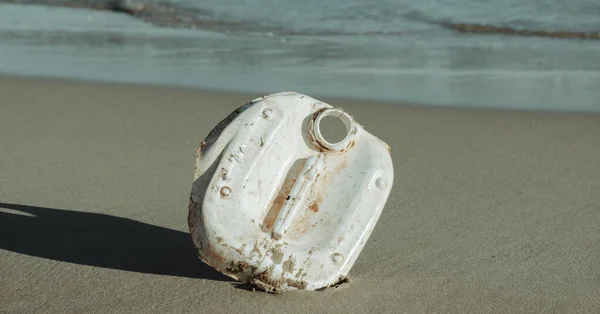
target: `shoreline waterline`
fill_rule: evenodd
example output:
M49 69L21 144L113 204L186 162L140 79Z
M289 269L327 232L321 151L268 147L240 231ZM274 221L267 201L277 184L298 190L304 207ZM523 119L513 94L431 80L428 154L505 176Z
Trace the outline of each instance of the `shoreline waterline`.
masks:
M426 36L415 34L391 38L372 36L280 36L276 34L226 34L205 30L183 30L155 27L124 14L109 12L53 7L0 4L0 74L39 77L49 77L117 83L177 86L232 92L270 93L285 90L293 90L307 94L356 99L456 107L479 107L509 109L600 112L600 64L596 61L600 45L594 42L496 36L454 35L450 32L433 32Z

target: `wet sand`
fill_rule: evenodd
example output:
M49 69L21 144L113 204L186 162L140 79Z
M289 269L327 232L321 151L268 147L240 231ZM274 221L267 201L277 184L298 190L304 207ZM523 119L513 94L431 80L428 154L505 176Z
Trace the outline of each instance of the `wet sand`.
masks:
M278 295L249 291L208 268L196 258L187 231L187 208L196 148L216 123L238 106L258 96L163 87L119 85L2 77L0 88L0 313L145 313L290 312L417 313L428 312L463 313L600 312L600 114L441 108L328 99L321 100L346 108L366 129L391 145L395 171L394 188L379 222L350 274L351 286L318 292L301 292Z

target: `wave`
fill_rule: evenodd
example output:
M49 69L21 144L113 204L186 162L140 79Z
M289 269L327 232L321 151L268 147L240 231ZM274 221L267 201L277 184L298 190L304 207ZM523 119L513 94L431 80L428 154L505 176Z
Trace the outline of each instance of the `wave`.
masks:
M437 24L443 27L463 33L486 34L497 34L515 36L528 36L552 38L573 39L589 39L600 40L600 31L558 31L542 30L520 29L515 28L483 24L469 23L436 22Z
M158 0L137 1L133 0L0 0L0 3L21 4L28 4L111 11L127 14L140 19L148 23L161 27L202 29L228 33L235 32L250 32L284 36L398 36L416 34L418 31L378 31L358 32L334 30L295 30L248 21L230 21L213 18L211 12L197 7L189 7ZM452 22L433 19L421 13L412 12L402 17L411 19L430 24L461 33L466 33L486 35L496 35L542 37L548 38L600 40L600 31L573 31L522 29L506 26L487 24Z
M527 36L532 37L558 38L563 39L585 39L600 40L600 31L573 31L518 28L510 26L503 26L491 24L459 22L454 22L442 19L437 19L418 11L412 10L402 15L402 17L413 21L430 24L461 33L467 33L487 35Z

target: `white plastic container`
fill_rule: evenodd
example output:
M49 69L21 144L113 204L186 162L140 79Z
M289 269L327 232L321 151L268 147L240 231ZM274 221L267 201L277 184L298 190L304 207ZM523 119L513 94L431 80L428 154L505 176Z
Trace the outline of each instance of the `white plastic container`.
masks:
M334 285L345 279L369 237L385 205L393 184L393 169L389 146L366 131L344 111L305 95L292 92L284 92L256 99L238 108L216 126L202 143L197 152L197 162L190 200L188 221L193 241L198 250L199 257L207 264L236 280L249 283L266 291L315 290ZM347 132L345 139L331 144L321 132L322 118L333 115L343 121Z

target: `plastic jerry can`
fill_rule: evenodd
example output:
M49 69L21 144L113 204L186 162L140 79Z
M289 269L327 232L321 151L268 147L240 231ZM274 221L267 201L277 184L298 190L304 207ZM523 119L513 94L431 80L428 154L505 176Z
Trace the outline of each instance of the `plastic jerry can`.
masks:
M197 151L197 158L189 206L188 222L192 239L201 260L225 275L265 291L318 290L344 281L376 225L391 190L393 181L393 166L388 145L367 131L343 110L303 94L292 92L283 92L262 97L249 102L238 108L223 120L210 132ZM324 119L340 119L345 127L345 137L334 142L322 133Z

